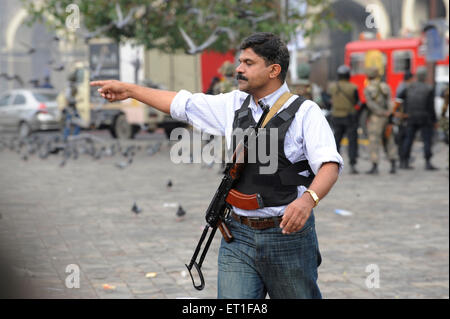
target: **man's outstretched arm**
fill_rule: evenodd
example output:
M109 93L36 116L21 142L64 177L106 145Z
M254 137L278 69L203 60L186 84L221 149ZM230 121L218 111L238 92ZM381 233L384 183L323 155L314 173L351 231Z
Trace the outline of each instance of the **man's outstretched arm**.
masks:
M156 89L144 87L129 83L122 82L115 80L106 80L104 81L94 81L89 84L92 86L97 86L101 88L97 89L101 96L111 102L123 100L129 98L133 98L143 103L153 107L170 115L170 106L177 92Z

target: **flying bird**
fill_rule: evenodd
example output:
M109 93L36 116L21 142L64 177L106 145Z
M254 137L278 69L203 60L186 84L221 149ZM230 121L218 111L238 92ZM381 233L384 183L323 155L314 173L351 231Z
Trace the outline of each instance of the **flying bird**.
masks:
M117 15L117 20L113 22L116 27L120 29L121 29L128 24L134 20L133 15L137 10L137 8L136 7L131 9L130 10L125 18L124 19L123 14L119 4L117 2L115 7Z
M134 20L133 15L139 10L136 7L131 9L130 10L125 18L124 19L123 14L119 4L117 2L115 8L116 9L117 19L108 24L101 27L93 31L86 33L84 33L84 39L86 43L93 38L94 38L99 35L104 33L109 30L115 26L116 28L121 29L130 23Z
M30 45L22 41L19 41L22 45L28 48L28 50L27 54L31 54L30 55L36 52L36 49Z
M4 78L9 81L14 80L16 80L19 84L19 85L23 86L24 83L22 79L19 75L15 75L11 76L6 73L0 73L0 77Z
M195 54L200 52L212 45L215 41L216 42L219 37L218 35L222 33L226 33L232 42L235 38L235 35L233 31L229 28L223 27L217 27L205 41L199 46L197 46L185 31L182 27L179 27L180 32L183 38L189 47L187 51L190 54Z
M254 12L250 10L246 10L238 9L237 17L241 19L246 19L251 22L253 26L259 22L266 20L275 16L277 14L274 12L268 12L264 14L259 16Z
M171 182L170 178L167 184L167 188L170 189L171 189L171 188L173 185L172 180Z
M275 12L268 12L263 15L256 17L250 17L249 20L254 24L256 24L257 23L273 17L275 16Z
M93 38L107 31L113 27L115 23L111 23L100 27L92 32L84 33L84 39L86 43Z
M25 85L24 84L23 80L22 79L19 75L15 75L10 79L12 80L16 80L19 84L21 86Z
M185 12L188 14L192 14L197 16L197 25L203 25L204 23L204 16L203 11L197 8L193 8L191 7Z
M64 70L65 66L63 65L59 65L61 66L58 66L52 69L55 71L59 72Z

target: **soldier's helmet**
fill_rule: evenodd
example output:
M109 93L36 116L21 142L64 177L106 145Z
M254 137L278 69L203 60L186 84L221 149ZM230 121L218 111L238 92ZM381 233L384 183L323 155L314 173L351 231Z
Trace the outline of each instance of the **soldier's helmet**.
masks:
M234 76L235 69L233 64L229 61L225 61L221 66L219 69L219 71L222 75L227 76Z
M379 75L378 69L375 67L370 67L366 69L366 74L369 79L374 79L378 77Z
M346 65L342 65L337 68L337 74L339 78L344 78L349 79L350 77L350 72L351 72L350 68Z
M297 76L300 84L309 84L310 69L310 65L306 63L302 63L298 65L297 70Z

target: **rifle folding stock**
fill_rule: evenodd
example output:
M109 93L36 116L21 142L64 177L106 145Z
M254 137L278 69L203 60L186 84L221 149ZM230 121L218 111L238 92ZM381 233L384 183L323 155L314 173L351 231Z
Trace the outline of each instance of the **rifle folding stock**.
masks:
M202 290L205 284L203 275L201 270L202 264L206 256L206 254L213 239L216 231L218 229L220 230L226 242L231 242L233 238L231 233L224 222L220 221L217 226L212 228L212 230L204 247L202 253L198 262L196 261L202 245L210 228L211 228L209 225L206 225L189 264L190 265L185 265L189 272L194 287L198 290ZM196 285L196 281L191 271L194 266L199 277L200 283Z
M204 287L205 283L201 268L203 261L206 255L207 249L208 249L217 228L213 228L209 238L202 254L198 263L196 261L198 255L200 251L201 246L209 230L209 225L206 225L202 233L201 237L199 241L189 264L190 265L185 265L188 269L194 288L201 291ZM195 268L199 277L200 283L196 285L196 282L192 273L192 267L196 267Z

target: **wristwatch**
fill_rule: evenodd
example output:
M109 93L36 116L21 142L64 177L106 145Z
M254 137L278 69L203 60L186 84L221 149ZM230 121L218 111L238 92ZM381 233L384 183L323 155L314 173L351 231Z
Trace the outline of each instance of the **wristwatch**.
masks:
M312 207L316 207L317 206L319 202L319 198L317 194L315 193L316 192L310 189L309 189L304 192L308 192L311 196L315 203L316 204Z

